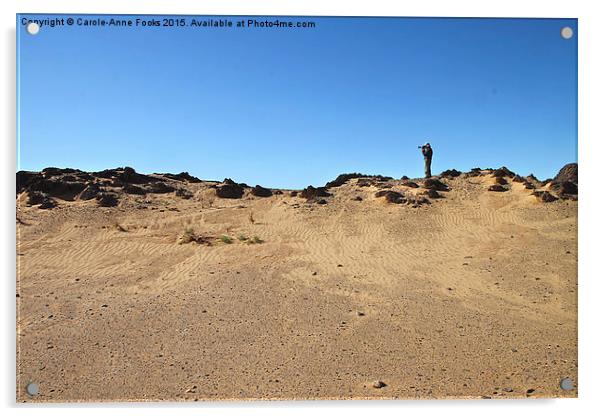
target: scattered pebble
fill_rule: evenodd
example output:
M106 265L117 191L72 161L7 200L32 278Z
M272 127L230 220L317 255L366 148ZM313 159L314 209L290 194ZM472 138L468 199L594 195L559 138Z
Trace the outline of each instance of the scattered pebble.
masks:
M373 383L373 387L377 389L383 388L387 386L387 384L380 380L378 380Z

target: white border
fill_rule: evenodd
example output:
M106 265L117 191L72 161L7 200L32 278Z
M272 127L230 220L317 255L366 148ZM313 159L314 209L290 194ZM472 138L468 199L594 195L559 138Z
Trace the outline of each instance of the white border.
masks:
M600 128L600 90L602 25L594 1L539 1L511 0L491 2L474 0L394 2L376 0L364 1L257 1L125 0L89 0L85 1L63 0L5 0L0 3L2 8L3 50L1 67L4 98L0 101L3 131L1 196L2 273L2 331L1 352L2 373L0 384L3 405L10 414L18 410L27 413L40 410L50 415L83 412L97 414L109 412L116 415L128 414L132 411L159 415L174 410L181 414L236 414L242 411L248 414L304 414L311 412L319 415L340 411L349 414L419 412L426 414L450 413L466 415L487 413L492 415L525 412L548 415L591 414L596 407L597 390L600 386L600 316L601 273L596 259L600 256L596 242L600 236L600 199L596 195L602 188L596 181L602 178L599 171L602 134ZM558 17L579 19L579 167L581 179L579 209L579 399L549 400L432 401L374 402L283 402L128 405L53 405L44 407L15 405L15 233L14 176L15 170L15 18L16 12L29 13L84 13L262 15L428 16L501 17Z

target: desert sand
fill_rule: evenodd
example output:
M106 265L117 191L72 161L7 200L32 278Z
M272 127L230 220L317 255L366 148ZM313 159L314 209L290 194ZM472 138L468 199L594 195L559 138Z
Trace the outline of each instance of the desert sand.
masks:
M398 180L354 178L325 190L332 195L314 197L284 189L266 197L255 196L245 187L241 198L218 198L219 182L185 180L149 175L181 191L128 193L104 183L119 199L100 206L98 197L85 200L76 194L51 199L50 210L28 202L28 192L17 189L17 396L18 402L294 399L392 399L577 397L577 389L562 391L558 384L565 376L577 383L577 198L562 198L549 202L532 191L551 191L551 182L497 180L491 170L476 171L438 178L449 190L426 195L425 180ZM39 394L31 397L24 390L29 382L39 383ZM504 192L488 191L495 183L506 182ZM391 190L402 195L381 196Z

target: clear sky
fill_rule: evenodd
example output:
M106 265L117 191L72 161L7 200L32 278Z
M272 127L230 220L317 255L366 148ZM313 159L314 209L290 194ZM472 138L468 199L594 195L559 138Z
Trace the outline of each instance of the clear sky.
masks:
M279 20L315 22L315 28L86 27L78 26L42 27L37 36L27 34L21 18L69 17L22 15L17 17L18 90L18 170L39 170L47 166L72 167L90 171L129 165L142 173L187 171L203 179L230 178L253 185L294 188L323 184L341 173L350 172L416 177L422 175L422 157L417 146L429 140L434 149L433 174L449 168L497 167L504 165L521 174L548 178L577 157L577 19L322 18L283 18ZM575 36L565 40L559 33L564 26L572 27ZM245 17L228 17L234 24Z

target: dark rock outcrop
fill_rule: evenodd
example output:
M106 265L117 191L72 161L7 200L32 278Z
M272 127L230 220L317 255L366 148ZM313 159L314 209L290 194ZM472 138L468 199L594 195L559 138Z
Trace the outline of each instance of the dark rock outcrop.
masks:
M187 190L183 188L179 188L175 190L175 195L182 198L183 199L191 199L193 195L192 193Z
M161 194L170 193L176 191L177 188L164 182L155 182L148 184L144 189L149 193L154 193Z
M508 191L508 188L498 184L493 184L495 185L491 185L488 189L488 191L495 192L504 192Z
M514 172L510 171L507 167L503 166L503 167L493 170L492 175L492 176L497 177L512 177L516 176Z
M539 200L546 203L555 201L559 198L557 198L553 195L547 191L535 191L531 194L534 196Z
M443 198L443 197L437 190L433 189L428 189L427 193L426 194L429 198L434 199L436 199Z
M48 195L38 191L34 191L31 190L27 191L27 204L30 205L38 205L43 203L48 197Z
M402 182L401 185L413 188L418 188L419 186L418 184L412 181L404 181L406 182Z
M386 190L376 191L375 196L376 198L384 197L387 202L391 203L400 204L406 202L406 200L403 195L402 193L388 190Z
M251 188L251 194L255 196L262 197L271 197L273 194L272 190L263 187L259 185L254 186L256 187Z
M79 199L82 200L88 200L96 198L97 195L101 192L101 188L96 184L94 183L90 183L79 195Z
M423 187L426 189L434 189L438 191L447 191L449 190L448 186L439 180L434 178L430 178L425 180L424 179Z
M236 183L230 179L226 178L224 181L224 183L216 188L216 195L221 198L236 199L242 198L244 191L244 187Z
M316 199L322 197L328 197L333 196L326 189L325 187L317 187L317 188L310 185L306 188L302 190L300 196L308 200Z
M578 184L578 163L569 163L560 169L558 173L554 178L554 182L573 182L574 184Z
M391 180L394 178L380 175L367 175L360 173L345 173L347 174L342 174L338 176L335 180L329 182L323 187L327 189L340 186L348 182L349 180L357 178L364 178L368 179L371 183L377 182L381 182Z
M103 207L113 207L117 205L118 203L118 196L112 193L103 192L98 194L96 198L98 202L99 205Z
M550 185L550 190L554 191L561 199L575 199L578 194L578 185L574 183L569 181L565 181L561 182L553 181Z
M38 208L41 209L52 209L56 207L57 205L56 201L49 197L46 197L39 206Z
M495 179L496 184L503 185L507 185L508 183L508 182L505 178L500 176L496 176Z
M188 172L182 172L178 174L176 174L166 173L161 175L167 178L179 181L186 182L194 183L198 183L202 182L202 180L189 174Z
M442 172L441 172L439 176L442 178L453 178L457 177L461 175L461 172L455 169L449 169Z

